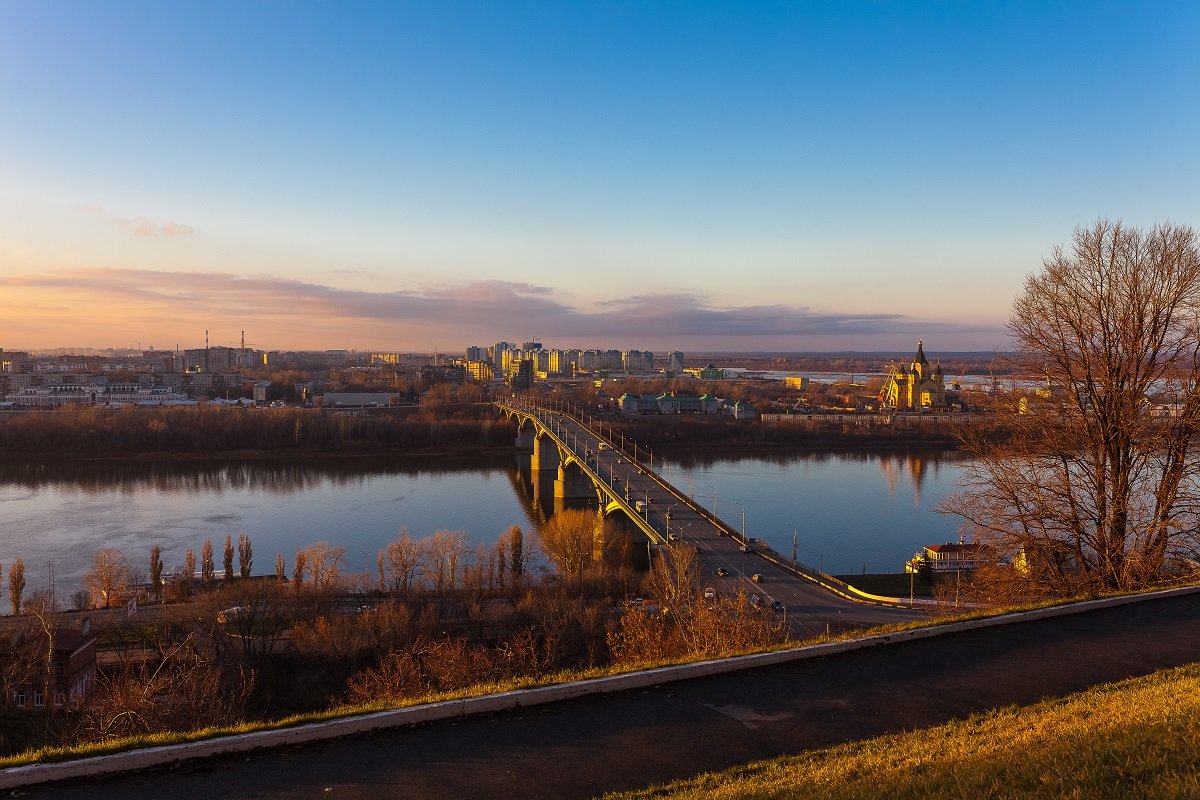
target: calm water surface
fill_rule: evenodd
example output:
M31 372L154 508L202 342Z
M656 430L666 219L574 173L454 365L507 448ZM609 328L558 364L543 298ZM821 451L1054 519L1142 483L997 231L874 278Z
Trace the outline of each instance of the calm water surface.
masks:
M418 539L439 530L465 531L473 543L490 545L514 523L530 531L549 510L533 505L514 457L455 459L312 460L304 463L104 464L0 467L0 564L25 559L28 593L46 587L49 562L54 562L56 590L61 598L77 590L95 549L116 546L145 574L150 546L158 544L169 569L183 564L186 547L199 552L204 538L212 537L219 569L225 534L247 533L254 543L254 573L272 573L277 551L290 561L297 548L324 540L346 549L347 571L374 570L375 552L405 528ZM832 573L902 571L904 561L922 545L955 539L956 521L930 511L937 499L949 491L962 463L947 455L851 454L768 456L718 460L687 456L667 462L670 480L712 510L715 497L718 514L738 526L745 507L746 532L789 554L796 531L798 558Z

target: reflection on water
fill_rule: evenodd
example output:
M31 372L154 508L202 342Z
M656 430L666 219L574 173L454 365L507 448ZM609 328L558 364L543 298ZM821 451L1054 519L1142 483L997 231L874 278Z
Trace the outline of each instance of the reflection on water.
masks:
M834 574L901 571L906 560L923 545L957 540L958 519L934 512L937 502L952 491L964 462L960 453L935 451L903 452L848 451L817 453L771 453L738 460L711 454L697 454L674 458L664 465L663 472L676 485L738 528L744 508L747 535L767 541L776 550L789 556L794 549L800 561Z
M45 587L33 578L48 571L45 564L56 561L56 586L64 596L79 588L93 552L100 547L118 547L143 574L151 545L159 545L168 568L182 565L186 548L198 552L205 538L212 538L218 554L226 534L248 533L254 543L255 573L271 572L277 552L290 561L296 549L324 539L347 549L347 570L358 571L374 567L376 552L403 528L419 539L440 530L466 531L473 544L490 544L514 523L528 529L532 521L514 488L517 475L510 456L485 457L413 459L350 459L315 457L309 461L123 463L81 462L59 465L0 465L0 564L21 558L26 561L30 591Z
M182 564L187 547L198 552L204 539L211 537L218 552L226 534L248 533L254 543L255 573L271 572L277 551L290 560L296 549L324 539L347 549L347 571L372 571L376 552L403 528L419 539L438 530L463 530L474 544L490 545L514 523L531 533L555 512L551 472L539 473L537 491L526 460L503 455L490 457L407 459L314 457L309 461L169 462L79 462L57 465L0 464L0 564L25 559L30 593L45 586L46 563L53 561L60 595L77 590L95 549L116 546L144 573L151 545L159 545L168 568ZM951 487L962 462L952 454L843 453L761 454L739 460L702 453L678 454L655 464L672 483L737 526L744 506L747 533L790 555L794 535L799 559L830 572L897 571L917 547L956 538L955 522L930 510Z
M0 484L36 488L58 487L87 492L107 492L118 486L125 491L155 490L216 492L245 489L273 493L295 493L326 483L338 486L352 486L377 477L390 475L412 477L444 475L495 469L510 462L504 456L423 459L387 458L342 458L317 456L304 462L268 460L223 462L219 461L124 462L85 461L56 464L0 464Z

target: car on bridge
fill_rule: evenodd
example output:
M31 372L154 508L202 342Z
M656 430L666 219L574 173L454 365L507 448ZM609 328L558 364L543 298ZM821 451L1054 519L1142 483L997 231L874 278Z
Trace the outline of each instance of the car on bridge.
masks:
M754 553L753 548L747 544L743 544L739 546L739 551L743 553Z
M763 575L759 573L755 573L751 576L751 580L756 583L759 583L763 581Z
M725 577L729 575L729 571L723 567L718 567L714 573L719 577Z

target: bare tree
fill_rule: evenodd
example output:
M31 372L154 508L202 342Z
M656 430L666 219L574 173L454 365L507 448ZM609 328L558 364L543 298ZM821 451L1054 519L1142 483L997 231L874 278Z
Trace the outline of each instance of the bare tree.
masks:
M37 672L40 659L40 654L34 634L36 622L29 618L19 623L10 624L0 631L0 691L7 702L13 695L14 690L29 683ZM0 742L4 737L0 735Z
M1050 593L1132 589L1195 569L1200 519L1200 467L1191 452L1200 417L1200 256L1192 228L1167 224L1146 231L1101 219L1092 228L1076 230L1070 251L1057 247L1040 272L1027 278L1023 293L1015 300L1009 325L1025 372L1044 377L1047 388L1017 404L1009 413L1007 439L973 436L965 443L976 456L958 492L942 508L963 516L965 531L1009 554L1015 567Z
M185 553L184 573L182 584L182 588L183 597L186 598L191 595L193 587L194 578L196 570L196 560L194 552L191 548L186 548Z
M8 580L9 597L13 615L20 614L22 596L26 585L25 580L25 572L23 560L17 559L10 565Z
M602 522L593 510L566 509L556 512L541 530L542 547L558 565L565 576L576 578L582 591L584 572L592 562L597 550L596 544L598 538L602 541L603 533Z
M234 548L231 533L227 533L224 545L223 558L223 563L224 571L223 578L226 583L231 582L233 577Z
M252 572L253 560L253 552L251 538L244 532L239 534L238 545L238 551L239 573L242 578L249 578Z
M159 545L156 544L151 546L150 557L150 571L149 575L156 602L161 599L161 590L162 574L164 566Z
M509 548L508 533L500 535L496 545L496 563L497 583L502 591L506 586L508 567L508 552Z
M434 590L439 593L455 588L459 563L462 557L467 551L467 538L464 532L436 531L433 536L425 541L427 555L434 583Z
M40 666L39 670L43 692L45 715L45 729L48 734L50 716L54 709L53 696L53 684L55 676L54 661L54 639L59 626L59 609L52 595L47 591L35 592L26 605L26 610L32 614L37 623L34 630L39 629L45 640L38 641Z
M643 585L643 590L663 607L671 609L673 613L685 613L700 594L699 581L700 570L696 548L682 543L661 550L661 556L656 557Z
M211 588L215 580L215 566L213 552L213 547L211 538L206 538L202 544L201 561L202 584L205 589Z
M520 526L514 525L509 530L508 535L510 550L509 569L511 573L513 586L518 587L522 580L525 569L525 556L523 544L523 534Z
M306 561L312 577L314 590L319 592L336 587L340 573L340 567L345 557L345 548L334 546L328 542L321 541L311 545L305 548Z
M232 724L243 717L253 683L253 673L245 669L225 668L198 644L198 638L190 634L180 642L173 642L160 661L111 668L98 675L94 692L80 712L79 728L88 739L100 739L175 730L190 730L207 726Z
M390 575L392 591L407 593L414 585L422 569L425 560L424 549L419 542L412 539L407 530L402 529L396 539L387 545L384 552L388 571Z
M307 553L303 550L297 550L295 558L295 564L292 577L293 577L294 590L297 596L301 593L305 575L307 568Z
M127 560L121 552L114 548L102 548L94 553L92 569L84 575L84 583L92 598L92 602L105 608L109 608L118 590L126 588L130 575L130 568Z

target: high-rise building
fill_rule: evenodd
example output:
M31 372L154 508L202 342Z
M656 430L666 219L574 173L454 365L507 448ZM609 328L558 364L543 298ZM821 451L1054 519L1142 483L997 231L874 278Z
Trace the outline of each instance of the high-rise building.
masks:
M670 351L667 356L667 363L665 368L665 372L670 373L682 373L684 370L684 354L679 351Z
M526 391L533 389L534 377L534 365L532 360L528 359L522 359L515 364L512 372L511 381L511 385L514 391Z
M498 341L491 349L491 361L496 371L497 377L502 377L505 373L506 364L505 359L505 354L510 350L511 346L507 341Z
M623 353L623 368L628 373L648 373L653 371L653 353L648 351L631 350Z

